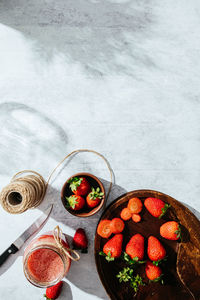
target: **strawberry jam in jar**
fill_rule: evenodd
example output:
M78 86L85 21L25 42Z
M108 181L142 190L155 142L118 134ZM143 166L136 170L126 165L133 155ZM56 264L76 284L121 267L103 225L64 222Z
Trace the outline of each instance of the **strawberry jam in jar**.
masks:
M60 247L55 238L53 232L48 232L32 240L25 250L23 258L24 273L29 282L36 286L41 288L48 287L54 285L60 281L68 272L70 268L71 262L71 258L67 255L68 251L65 249L69 249L69 245L67 241L66 237L63 233L60 241L62 246ZM62 247L66 250L64 252Z

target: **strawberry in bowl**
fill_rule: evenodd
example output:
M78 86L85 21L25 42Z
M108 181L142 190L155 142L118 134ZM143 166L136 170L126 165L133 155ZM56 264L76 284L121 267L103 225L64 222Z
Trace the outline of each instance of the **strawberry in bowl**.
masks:
M92 191L87 195L86 200L88 207L92 208L97 206L100 202L104 195L103 191L102 193L99 187L96 189L95 190L92 186Z
M75 195L84 196L88 194L90 192L91 188L91 187L88 181L85 177L73 177L68 181L69 185L70 188Z
M70 197L66 197L67 203L66 205L67 207L72 209L73 210L78 211L76 210L80 210L84 207L85 203L85 199L82 197L78 195L71 195Z
M61 191L61 198L64 208L70 213L78 217L87 217L92 215L99 211L103 205L105 200L105 190L103 185L101 181L97 177L92 174L88 173L77 173L69 178L64 184Z

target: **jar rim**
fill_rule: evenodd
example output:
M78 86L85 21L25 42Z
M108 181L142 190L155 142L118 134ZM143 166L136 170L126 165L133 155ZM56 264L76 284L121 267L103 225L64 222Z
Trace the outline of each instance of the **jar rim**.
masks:
M29 282L35 286L40 288L44 288L52 286L56 284L61 281L65 274L66 266L65 260L63 259L62 255L58 249L52 245L44 244L43 245L39 245L31 249L26 255L23 262L23 268L24 274L26 278ZM29 258L31 254L40 249L48 249L55 252L57 254L58 254L62 261L63 265L63 271L61 275L57 278L50 282L45 282L43 283L35 279L33 279L33 276L31 276L28 270L27 263Z

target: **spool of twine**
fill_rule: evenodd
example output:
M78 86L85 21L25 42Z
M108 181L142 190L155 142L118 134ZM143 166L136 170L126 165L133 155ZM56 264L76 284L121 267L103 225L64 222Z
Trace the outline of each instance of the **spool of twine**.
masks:
M41 203L44 198L49 183L52 176L58 167L68 158L73 155L77 153L84 152L90 152L94 153L102 158L106 164L110 174L110 184L106 199L108 198L112 187L112 181L113 179L112 170L108 162L105 157L101 154L93 150L83 149L73 151L63 158L53 170L50 174L47 181L42 177L39 173L32 170L24 170L19 172L14 175L10 182L7 186L3 188L0 194L0 202L3 208L8 212L13 214L17 214L22 213L31 208L35 208ZM28 175L22 177L24 173L28 173Z
M38 173L34 171L30 170L25 170L15 174L11 180L10 184L3 188L0 194L0 202L3 208L8 212L14 214L22 213L28 209L33 208L39 205L43 199L45 195L47 187L47 184L43 177ZM22 177L18 177L25 173L29 173L29 175Z

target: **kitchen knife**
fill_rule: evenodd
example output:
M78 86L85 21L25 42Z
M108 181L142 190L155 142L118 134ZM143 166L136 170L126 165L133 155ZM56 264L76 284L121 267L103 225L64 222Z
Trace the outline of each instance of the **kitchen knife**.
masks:
M28 239L35 233L40 229L41 229L47 220L52 211L53 205L45 211L33 224L29 227L12 243L8 249L3 252L0 256L0 266L5 262L10 255L16 253L24 244L27 239Z

